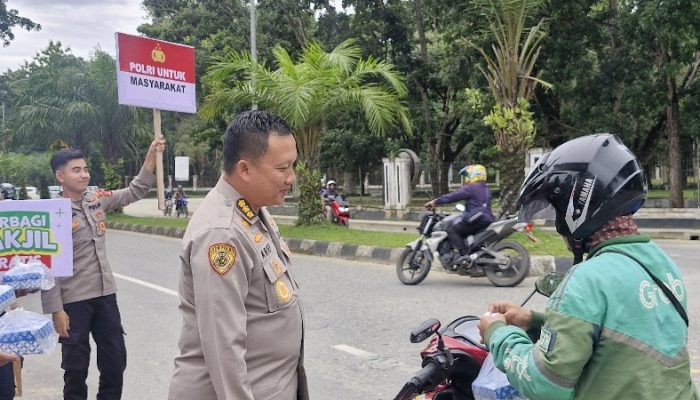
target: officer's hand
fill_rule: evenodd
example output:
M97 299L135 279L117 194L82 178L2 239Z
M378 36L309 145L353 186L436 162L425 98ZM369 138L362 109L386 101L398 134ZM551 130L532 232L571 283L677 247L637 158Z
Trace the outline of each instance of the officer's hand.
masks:
M507 324L517 326L524 330L527 330L531 321L532 315L531 310L519 306L510 302L500 302L489 305L489 311L493 313L498 313L503 315Z
M485 333L493 322L498 321L506 322L505 318L502 314L489 312L481 316L478 326L481 338L482 338L482 343L487 344L484 340Z
M435 200L431 200L424 205L427 210L432 211L435 207Z
M156 152L163 152L165 148L166 139L165 141L165 139L162 135L159 139L154 139L151 144L148 151L149 154Z
M19 356L10 353L0 352L0 366L1 366L5 365L11 362L18 361L20 360Z
M70 326L69 318L68 314L64 311L57 311L59 312L54 312L52 317L55 330L62 337L68 337L69 335Z

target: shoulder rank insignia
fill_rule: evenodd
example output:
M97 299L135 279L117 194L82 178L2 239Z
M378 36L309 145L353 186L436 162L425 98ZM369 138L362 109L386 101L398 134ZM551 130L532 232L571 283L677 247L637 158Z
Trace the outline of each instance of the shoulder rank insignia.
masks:
M245 218L241 217L240 220L242 225L246 228L250 228L251 224Z
M256 216L256 214L247 200L243 198L240 198L236 203L236 205L238 209L248 220L250 223Z
M222 276L232 269L237 257L237 253L235 248L233 245L226 243L217 243L209 246L208 253L209 262L211 266L218 274Z

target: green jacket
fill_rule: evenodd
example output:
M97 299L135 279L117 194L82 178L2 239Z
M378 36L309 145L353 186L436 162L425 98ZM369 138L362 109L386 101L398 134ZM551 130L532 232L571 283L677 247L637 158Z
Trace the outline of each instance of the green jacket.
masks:
M650 277L635 261L624 255L604 252L613 248L624 251L641 261L654 275L668 286L687 311L687 291L677 266L662 250L645 236L627 236L614 238L592 249L586 261L573 267L547 303L545 314L534 313L529 332L540 330L539 338L535 344L523 329L500 322L493 323L486 332L485 337L497 367L506 373L510 383L531 400L556 399L570 399L621 400L699 399L690 376L689 356L686 347L688 329L679 314Z

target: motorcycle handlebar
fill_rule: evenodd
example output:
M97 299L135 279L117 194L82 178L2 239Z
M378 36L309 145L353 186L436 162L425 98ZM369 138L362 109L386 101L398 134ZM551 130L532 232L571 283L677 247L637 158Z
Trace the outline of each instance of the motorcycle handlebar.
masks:
M415 393L420 392L430 384L435 385L441 381L440 377L442 368L434 362L429 362L426 366L408 381L394 399L395 400L408 400L412 399Z

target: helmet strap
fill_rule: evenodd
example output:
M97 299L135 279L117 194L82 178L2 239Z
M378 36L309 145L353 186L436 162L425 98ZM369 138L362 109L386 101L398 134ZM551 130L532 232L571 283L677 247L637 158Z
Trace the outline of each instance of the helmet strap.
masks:
M573 265L575 265L583 261L583 255L585 251L584 241L582 239L578 239L570 238L569 241L574 256Z

